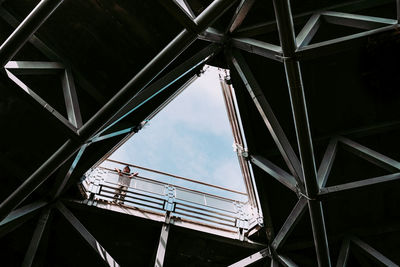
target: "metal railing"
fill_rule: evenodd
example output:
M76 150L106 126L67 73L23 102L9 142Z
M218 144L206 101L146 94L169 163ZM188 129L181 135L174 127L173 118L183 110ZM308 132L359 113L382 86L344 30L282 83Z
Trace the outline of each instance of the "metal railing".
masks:
M155 213L162 215L169 214L175 221L178 220L188 221L215 228L236 232L240 229L249 230L254 225L260 225L260 215L256 208L247 201L242 201L197 190L188 188L177 184L158 181L147 177L139 176L135 176L130 179L129 186L118 183L120 177L116 171L110 168L102 167L90 170L85 174L85 178L82 182L82 189L86 194L87 198L108 203L112 205L121 205L126 208L140 209L141 211ZM246 196L246 193L241 192L170 174L133 165L129 166L167 176L171 176L175 179L181 179L212 188L217 188L220 190ZM114 161L110 162L125 166L125 163Z

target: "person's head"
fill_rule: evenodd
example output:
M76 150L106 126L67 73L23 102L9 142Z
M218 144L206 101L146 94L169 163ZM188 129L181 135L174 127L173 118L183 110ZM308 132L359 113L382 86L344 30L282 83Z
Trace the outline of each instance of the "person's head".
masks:
M129 166L125 166L123 170L123 172L128 173L130 173L130 167Z

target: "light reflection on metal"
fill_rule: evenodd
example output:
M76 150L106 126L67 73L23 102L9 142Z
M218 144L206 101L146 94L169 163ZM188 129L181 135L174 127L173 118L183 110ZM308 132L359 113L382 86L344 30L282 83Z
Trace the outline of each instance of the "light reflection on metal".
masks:
M234 91L230 83L230 77L226 71L220 74L220 82L227 113L231 127L234 139L235 150L237 154L239 162L247 192L249 196L249 200L252 205L257 207L261 211L261 207L257 191L255 187L256 186L251 176L248 163L246 159L248 155L241 123L239 117L237 106L235 104L235 98Z

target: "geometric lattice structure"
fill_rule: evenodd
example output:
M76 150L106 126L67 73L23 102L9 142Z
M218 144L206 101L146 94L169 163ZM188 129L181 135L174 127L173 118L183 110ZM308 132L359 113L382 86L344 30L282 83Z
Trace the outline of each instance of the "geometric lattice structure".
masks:
M398 266L400 241L400 195L399 108L400 100L398 71L400 62L399 36L400 2L393 0L326 1L252 0L119 1L5 0L1 2L0 64L6 70L0 74L0 110L2 129L0 144L2 173L0 192L0 229L2 260L8 266L95 266L99 265L174 266L224 266L228 265L281 266ZM254 180L263 214L263 228L240 241L75 203L81 196L77 186L83 174L108 152L140 129L147 117L166 103L186 82L199 73L204 64L230 69L230 78L225 82L233 85L247 146L241 157L253 166Z

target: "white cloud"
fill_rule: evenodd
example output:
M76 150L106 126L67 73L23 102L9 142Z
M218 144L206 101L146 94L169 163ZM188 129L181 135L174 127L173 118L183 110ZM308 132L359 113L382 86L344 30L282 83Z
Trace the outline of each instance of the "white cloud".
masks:
M191 178L200 179L205 182L227 187L241 191L245 191L243 180L237 160L236 155L233 151L232 146L233 138L226 112L218 76L218 71L214 68L210 68L204 75L199 78L155 117L151 120L149 124L114 153L110 158Z

